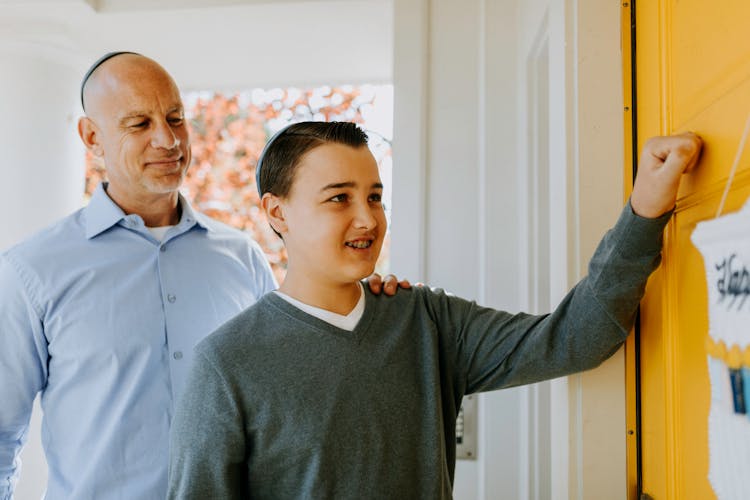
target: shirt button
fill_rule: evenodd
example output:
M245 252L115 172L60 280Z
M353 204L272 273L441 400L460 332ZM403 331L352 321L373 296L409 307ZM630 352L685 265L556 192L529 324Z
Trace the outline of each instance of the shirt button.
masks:
M182 359L183 355L184 354L180 351L175 351L173 354L173 358L176 360L178 360Z
M176 296L172 294L168 294L167 298L170 303L174 303L176 299Z

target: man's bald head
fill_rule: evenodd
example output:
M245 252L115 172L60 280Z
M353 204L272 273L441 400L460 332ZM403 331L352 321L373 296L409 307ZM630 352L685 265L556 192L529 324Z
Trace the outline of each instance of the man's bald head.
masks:
M122 85L139 82L143 79L152 80L161 80L166 81L168 85L176 90L177 87L172 78L166 70L154 60L140 54L132 52L112 52L103 56L93 64L84 77L81 87L81 103L86 114L91 114L97 100L103 97L111 97L122 90Z
M87 85L89 79L94 72L106 61L114 57L125 54L129 54L140 55L136 53L128 51L114 51L105 54L92 64L83 77L80 89L80 97L83 110L86 111L84 96L84 91Z

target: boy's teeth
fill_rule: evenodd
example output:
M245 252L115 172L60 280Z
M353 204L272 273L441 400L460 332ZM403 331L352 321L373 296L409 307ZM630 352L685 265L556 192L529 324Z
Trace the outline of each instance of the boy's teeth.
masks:
M362 241L351 242L347 242L346 245L352 247L361 249L369 247L371 244L371 242L366 240L362 240Z

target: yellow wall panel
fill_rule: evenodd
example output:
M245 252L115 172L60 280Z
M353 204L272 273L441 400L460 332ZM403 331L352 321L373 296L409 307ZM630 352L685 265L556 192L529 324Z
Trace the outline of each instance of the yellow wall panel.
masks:
M668 15L666 29L670 38L667 56L669 64L674 128L681 128L696 114L713 106L714 101L724 96L750 76L750 50L747 23L750 18L750 3L745 0L721 0L714 2L703 0L682 0L667 5Z
M679 193L676 211L666 230L662 266L650 279L641 309L640 366L640 388L629 391L631 407L640 397L641 413L641 463L642 491L657 499L715 499L708 478L708 416L710 397L705 345L708 332L707 294L703 260L689 239L698 221L714 218L750 109L750 3L738 0L709 2L698 0L642 0L636 4L636 71L638 149L649 136L693 130L704 138L704 151L699 167L685 178ZM750 195L750 155L744 154L724 212L737 210ZM633 359L635 343L628 342L628 359Z

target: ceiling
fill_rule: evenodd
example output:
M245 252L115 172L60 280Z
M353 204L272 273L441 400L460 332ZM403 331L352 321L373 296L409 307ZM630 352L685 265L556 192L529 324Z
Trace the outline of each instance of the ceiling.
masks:
M54 48L56 53L66 53L82 73L99 55L112 50L132 50L154 58L169 70L183 90L212 89L235 90L239 88L347 83L380 83L392 81L393 37L392 0L283 0L279 1L243 0L0 0L0 50L15 50L19 47Z

